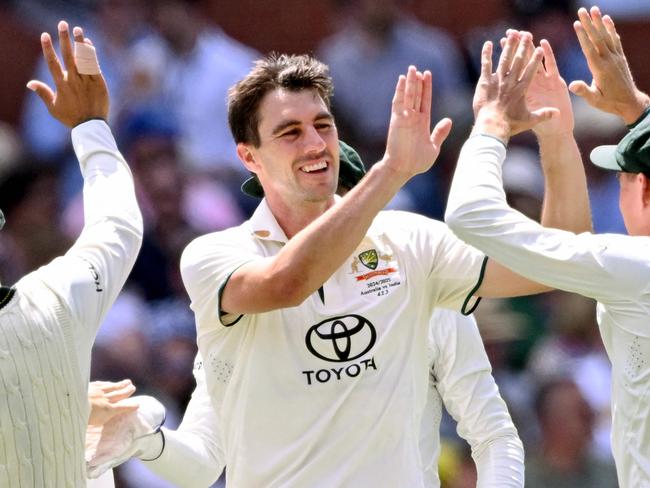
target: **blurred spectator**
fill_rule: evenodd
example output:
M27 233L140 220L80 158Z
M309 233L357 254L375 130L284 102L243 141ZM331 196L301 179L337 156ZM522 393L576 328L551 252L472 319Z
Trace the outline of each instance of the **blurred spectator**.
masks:
M606 464L592 457L589 453L593 423L593 413L575 383L566 379L556 379L544 384L540 389L535 404L536 412L540 427L541 441L538 449L529 450L526 465L526 488L615 488L617 484L616 472L613 464Z
M55 167L44 167L35 163L21 160L7 170L4 174L0 174L0 207L9 217L0 238L0 264L2 264L3 278L7 283L12 283L25 274L52 260L56 256L64 254L71 242L61 231L59 225L59 202L58 193L51 190L57 187L59 173Z
M257 53L229 37L218 27L208 24L201 15L197 0L156 0L150 2L152 21L158 33L142 41L133 49L134 83L141 87L139 105L153 106L166 111L166 116L173 119L178 129L178 140L181 159L192 169L206 172L228 187L233 197L246 209L255 205L254 201L241 196L239 187L248 174L237 158L235 147L227 121L226 97L228 89L249 71L254 60L258 57ZM136 104L131 110L139 110Z
M553 305L548 322L548 334L537 343L531 354L528 369L538 383L544 383L558 377L571 378L576 384L595 415L594 426L593 452L603 459L611 460L610 436L611 428L611 381L611 367L599 335L596 319L596 307L594 301L578 295L561 292L556 292L553 296Z
M375 162L383 155L395 83L399 75L405 72L410 64L416 65L420 71L431 70L433 78L433 120L445 115L452 116L455 122L472 113L462 57L454 42L446 32L423 24L402 10L410 0L334 0L339 28L333 36L323 41L319 48L318 57L329 65L335 88L333 107L341 137L357 149L364 161ZM441 217L444 201L444 185L439 182L439 164L430 172L412 179L406 186L415 210L431 216Z

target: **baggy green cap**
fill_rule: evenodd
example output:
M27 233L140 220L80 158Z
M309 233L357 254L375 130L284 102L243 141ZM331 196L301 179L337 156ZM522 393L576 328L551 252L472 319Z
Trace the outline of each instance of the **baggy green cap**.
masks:
M351 146L340 140L339 141L339 156L340 160L339 175L339 184L349 189L353 187L359 182L366 172L365 167L358 153ZM264 191L256 175L253 175L241 185L242 192L253 197L264 198Z
M647 113L628 133L617 145L605 145L596 147L590 154L590 158L593 164L604 169L609 170L631 173L642 173L650 177L650 113Z

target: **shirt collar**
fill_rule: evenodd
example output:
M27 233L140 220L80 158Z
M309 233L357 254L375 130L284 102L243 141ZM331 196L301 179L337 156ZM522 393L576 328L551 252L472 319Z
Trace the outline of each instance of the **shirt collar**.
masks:
M267 202L266 198L264 198L251 217L250 222L253 235L260 239L280 242L285 243L289 241L273 214Z
M251 225L252 234L256 237L263 240L278 241L276 242L287 243L288 239L273 214L265 197L258 206L249 221ZM342 197L335 195L335 202L338 202Z

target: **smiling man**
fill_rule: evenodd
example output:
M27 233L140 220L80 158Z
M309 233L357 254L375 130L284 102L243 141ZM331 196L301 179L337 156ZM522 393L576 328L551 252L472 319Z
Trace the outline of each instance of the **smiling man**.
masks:
M282 55L260 60L249 74L229 91L229 120L240 160L255 176L243 186L257 185L264 198L251 219L238 227L200 237L187 246L181 261L181 272L196 316L200 352L203 357L207 389L223 430L220 437L229 484L236 486L426 486L419 441L428 388L429 365L428 340L429 322L435 307L470 310L479 296L505 296L538 292L545 288L521 278L455 238L444 224L410 213L380 211L412 176L430 169L451 127L450 119L442 119L430 133L431 103L431 74L411 67L396 85L385 157L343 198L336 197L340 160L338 134L330 109L332 86L326 66L311 57ZM488 464L500 466L482 486L520 486L520 474L508 469L508 456L519 457L519 452L503 449L502 460L489 459ZM572 223L564 212L549 212L561 218L550 225L588 226L588 212ZM575 191L577 208L587 198ZM477 463L482 458L490 450L477 450ZM558 167L560 174L573 164ZM552 195L548 207L555 209Z

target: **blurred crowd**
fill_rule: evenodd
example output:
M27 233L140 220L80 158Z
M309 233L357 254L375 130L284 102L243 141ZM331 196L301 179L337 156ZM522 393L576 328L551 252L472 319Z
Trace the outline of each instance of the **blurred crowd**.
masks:
M246 73L261 54L232 38L202 13L202 2L186 0L91 0L62 1L29 0L10 3L5 8L36 32L52 27L60 17L82 26L95 45L111 94L110 123L134 175L146 226L142 250L125 289L100 330L93 353L92 378L107 380L132 379L140 393L150 393L161 399L168 409L170 427L179 420L193 388L192 365L196 350L194 321L178 270L181 251L196 236L235 225L248 217L258 202L238 189L247 175L237 158L226 120L225 98L229 87ZM455 158L472 122L471 97L478 74L481 42L489 38L498 41L508 27L526 29L552 43L564 79L591 79L571 26L579 3L568 0L503 0L508 17L457 36L417 20L404 7L408 0L332 0L335 30L321 42L314 54L329 65L335 83L334 110L341 138L357 149L368 166L382 156L389 119L390 104L397 76L411 64L433 72L434 118L452 116L454 129L434 170L412 180L390 205L441 219ZM610 408L609 364L598 334L593 301L555 291L538 297L485 301L475 313L496 379L526 447L526 487L615 487L616 478L609 446ZM64 252L82 227L81 181L71 147L69 131L49 116L36 95L25 96L19 125L0 122L0 206L9 219L0 237L0 267L7 284ZM536 142L529 134L514 138L503 173L511 205L538 219L544 191ZM625 233L617 205L618 185L615 179L587 166L595 231ZM443 423L444 449L440 465L443 487L458 488L476 485L469 449L456 435L452 418ZM574 100L577 139L584 155L598 144L616 142L624 131L623 124ZM135 461L120 469L121 487L164 487L169 485L151 478ZM649 1L600 1L601 8L613 16L650 16ZM41 61L32 77L48 81L47 68Z

